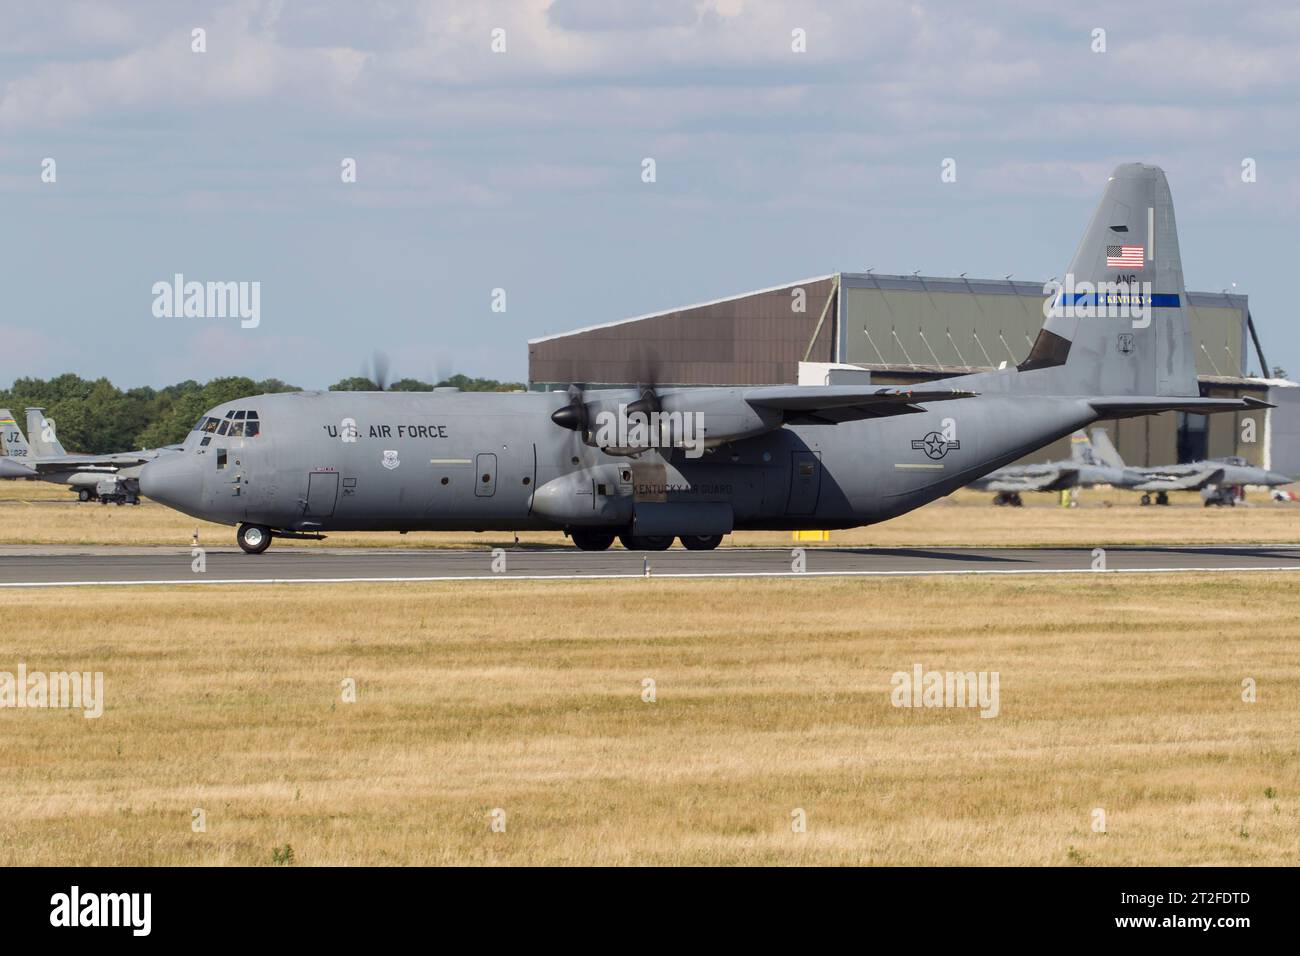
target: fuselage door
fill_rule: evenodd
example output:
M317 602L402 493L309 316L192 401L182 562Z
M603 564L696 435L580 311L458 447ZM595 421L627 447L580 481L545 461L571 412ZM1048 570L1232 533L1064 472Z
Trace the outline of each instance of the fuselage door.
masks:
M481 453L476 456L476 467L475 494L479 497L490 497L494 495L496 487L497 457L494 453Z
M821 466L819 452L792 451L790 490L787 506L787 515L810 515L815 513L819 495L821 475Z
M314 517L329 517L334 514L339 482L339 474L332 472L311 472L309 476L306 515Z

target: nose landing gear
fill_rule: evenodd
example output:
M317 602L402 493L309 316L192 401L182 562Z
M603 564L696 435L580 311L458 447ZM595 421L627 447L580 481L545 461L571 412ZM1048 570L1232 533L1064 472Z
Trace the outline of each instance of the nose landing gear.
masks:
M271 529L265 526L243 523L237 529L237 542L242 550L250 554L260 554L264 552L270 547L272 540Z

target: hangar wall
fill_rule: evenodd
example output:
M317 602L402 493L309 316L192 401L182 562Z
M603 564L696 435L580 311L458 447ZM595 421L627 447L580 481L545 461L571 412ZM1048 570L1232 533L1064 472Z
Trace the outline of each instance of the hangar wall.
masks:
M565 387L574 381L597 385L632 385L652 381L665 385L726 384L771 384L796 381L800 362L816 329L818 334L811 353L819 360L829 360L835 348L834 274L802 280L745 294L536 339L529 341L529 387Z
M1044 320L1044 283L1001 280L958 279L845 273L840 277L843 290L840 304L837 361L893 367L990 368L1005 361L1013 365L1025 359ZM1188 296L1199 375L1245 376L1247 369L1247 296L1192 292Z

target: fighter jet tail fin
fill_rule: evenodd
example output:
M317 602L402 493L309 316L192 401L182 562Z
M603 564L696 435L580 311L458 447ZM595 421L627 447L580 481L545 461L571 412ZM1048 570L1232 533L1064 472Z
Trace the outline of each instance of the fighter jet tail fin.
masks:
M13 459L22 462L27 462L32 456L32 452L22 432L11 411L7 409L0 408L0 457Z
M1103 428L1098 427L1091 430L1091 447L1094 458L1102 465L1113 468L1122 469L1126 467L1124 461L1111 441L1108 432Z
M1091 465L1095 463L1095 457L1087 435L1081 429L1071 434L1071 461L1075 464Z
M27 430L33 448L37 457L64 457L66 453L56 434L55 422L45 417L44 408L27 408Z
M1164 172L1158 167L1134 163L1116 167L1063 280L1053 288L1047 307L1048 315L1027 359L1018 367L1021 373L1043 368L1053 390L1066 394L1096 395L1199 396L1186 295L1172 199Z

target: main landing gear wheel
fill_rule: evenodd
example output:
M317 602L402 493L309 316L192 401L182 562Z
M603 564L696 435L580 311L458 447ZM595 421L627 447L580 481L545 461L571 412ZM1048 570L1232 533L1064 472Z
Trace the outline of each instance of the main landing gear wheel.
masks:
M269 527L244 523L239 526L237 533L237 541L242 550L250 554L261 554L270 547L272 540L272 535Z
M618 536L625 549L637 551L662 551L670 548L674 537L670 535L658 535L646 536L622 534Z
M1161 506L1168 506L1170 502L1167 493L1163 492L1158 492L1156 499L1156 505Z
M682 544L687 550L712 550L717 548L721 543L723 535L683 535L679 537Z
M1148 494L1142 494L1140 501L1141 506L1149 506L1151 503L1151 496Z
M91 498L91 492L87 489L83 488L78 490L78 500L81 502L88 502Z
M614 534L592 531L574 531L569 535L575 546L584 551L603 551L608 549L612 544L615 538Z

